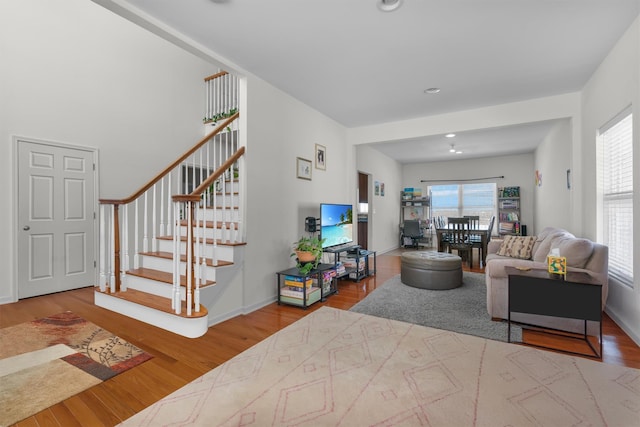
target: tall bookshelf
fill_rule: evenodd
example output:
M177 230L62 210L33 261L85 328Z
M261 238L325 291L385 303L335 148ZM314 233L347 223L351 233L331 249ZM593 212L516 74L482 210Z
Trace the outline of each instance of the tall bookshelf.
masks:
M500 235L521 235L520 216L520 186L513 186L511 187L504 187L498 188L498 231Z
M419 241L428 247L433 245L431 221L430 215L431 211L431 201L430 194L423 194L421 189L417 188L405 188L400 193L400 229L401 231L405 220L419 220L424 232L424 237ZM404 244L401 240L401 246ZM400 234L402 237L402 230Z

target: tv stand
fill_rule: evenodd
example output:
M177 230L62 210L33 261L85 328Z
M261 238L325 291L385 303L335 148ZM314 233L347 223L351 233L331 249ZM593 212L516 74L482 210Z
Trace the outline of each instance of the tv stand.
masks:
M348 278L358 282L363 278L375 274L376 270L376 252L361 249L360 245L352 244L348 244L325 248L324 252L334 254L334 266L337 273L336 278ZM345 263L349 264L343 273L339 273L338 265L340 261L341 254L346 252L345 259ZM370 257L373 256L373 268L370 268Z

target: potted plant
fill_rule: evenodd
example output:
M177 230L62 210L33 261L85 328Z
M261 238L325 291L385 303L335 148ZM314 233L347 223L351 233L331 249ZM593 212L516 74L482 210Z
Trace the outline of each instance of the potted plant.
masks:
M308 237L302 236L298 241L293 243L293 248L294 252L290 254L297 257L297 264L296 266L301 274L308 274L313 269L317 267L323 252L322 249L322 245L325 239L319 239L318 237L312 236Z

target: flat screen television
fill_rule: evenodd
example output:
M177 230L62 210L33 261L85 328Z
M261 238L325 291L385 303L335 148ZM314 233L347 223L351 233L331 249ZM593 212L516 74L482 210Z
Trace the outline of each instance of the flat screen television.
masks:
M324 203L320 205L320 215L321 237L326 240L323 243L323 248L350 243L353 242L353 208L351 204L332 204Z

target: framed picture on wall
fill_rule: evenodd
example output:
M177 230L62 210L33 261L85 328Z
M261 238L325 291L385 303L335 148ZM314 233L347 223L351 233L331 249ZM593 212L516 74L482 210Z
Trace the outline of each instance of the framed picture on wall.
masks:
M311 180L312 174L312 164L311 160L306 159L297 157L296 162L297 178L302 179Z
M326 147L322 145L318 144L315 144L315 168L318 169L322 170L326 170Z

